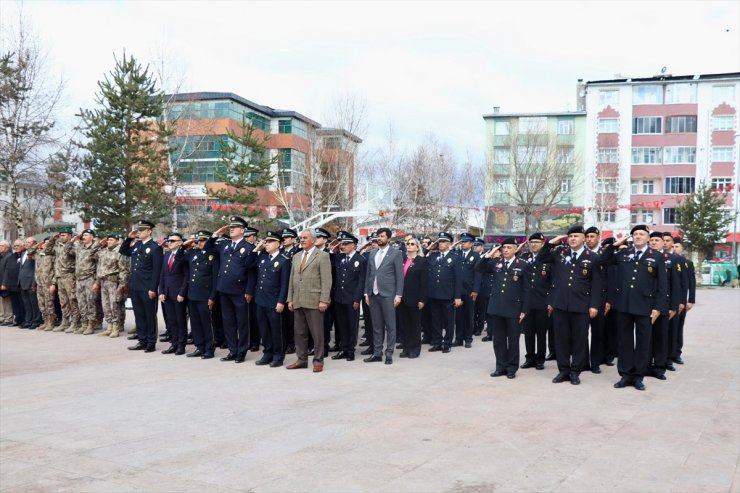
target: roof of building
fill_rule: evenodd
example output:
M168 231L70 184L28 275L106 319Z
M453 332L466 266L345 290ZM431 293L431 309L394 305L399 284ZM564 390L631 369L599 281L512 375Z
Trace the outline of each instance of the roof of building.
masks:
M730 73L708 74L684 75L675 76L671 74L658 75L650 77L638 78L628 78L624 77L620 78L605 80L588 81L586 85L601 84L648 83L653 82L670 82L693 81L720 80L736 80L740 79L740 72L732 72Z
M356 143L362 143L362 139L359 137L343 129L323 127L317 130L317 134L323 136L341 135L351 140Z
M170 101L179 102L211 101L214 100L230 100L264 114L272 118L294 118L305 122L317 128L321 126L319 123L295 111L275 109L268 106L258 104L231 92L194 92L190 93L182 93L166 96Z
M537 117L570 116L585 116L587 112L583 111L555 111L551 112L534 112L512 113L500 113L502 112L488 114L484 114L483 117L485 119L489 118L510 117Z

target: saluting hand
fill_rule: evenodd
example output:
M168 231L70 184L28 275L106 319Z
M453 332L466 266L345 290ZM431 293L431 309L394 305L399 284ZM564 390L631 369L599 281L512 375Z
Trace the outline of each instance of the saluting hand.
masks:
M565 235L559 235L549 240L548 243L552 245L557 245L562 244L563 240L567 238L569 236Z
M128 235L129 240L130 239L135 239L137 236L138 232L135 228L134 230L130 231Z

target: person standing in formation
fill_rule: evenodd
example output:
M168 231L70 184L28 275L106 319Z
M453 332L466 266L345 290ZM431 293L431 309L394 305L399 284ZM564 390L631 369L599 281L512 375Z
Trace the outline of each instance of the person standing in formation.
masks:
M121 235L108 234L106 238L100 241L100 250L98 254L98 264L96 276L97 280L94 288L100 293L106 327L104 331L98 335L102 337L117 338L124 329L124 319L121 313L125 314L125 303L130 265L129 258L119 253L118 248Z

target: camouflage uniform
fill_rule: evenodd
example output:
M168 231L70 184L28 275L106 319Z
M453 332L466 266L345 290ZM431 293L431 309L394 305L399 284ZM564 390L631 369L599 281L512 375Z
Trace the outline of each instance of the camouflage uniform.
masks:
M54 328L54 324L56 317L54 306L54 298L49 291L54 279L54 256L38 250L38 246L35 246L27 251L29 257L35 260L35 276L37 287L37 295L39 307L43 317L44 323L38 330L50 331Z
M129 258L119 253L117 244L110 247L102 249L98 253L97 282L99 286L104 316L107 323L106 330L98 335L102 336L117 337L123 328L125 317L125 296L119 292L120 288L127 285L130 266Z
M53 237L47 245L46 250L47 254L54 256L54 273L53 284L56 285L63 316L62 324L54 329L55 332L61 331L72 332L78 329L80 322L80 314L75 291L75 260L72 241L66 243L58 242Z
M98 260L98 253L100 249L97 241L93 241L89 246L76 242L74 246L76 258L76 265L75 274L77 282L76 290L80 313L81 323L81 327L74 333L88 335L93 333L95 329L97 321L97 314L94 290L93 285L95 285Z

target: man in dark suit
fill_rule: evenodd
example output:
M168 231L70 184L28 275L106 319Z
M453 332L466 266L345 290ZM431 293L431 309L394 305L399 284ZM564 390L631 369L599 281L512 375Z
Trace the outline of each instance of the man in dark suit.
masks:
M645 390L643 379L648 370L652 325L664 311L667 312L667 278L662 253L652 249L648 245L649 232L646 225L637 225L630 230L634 246L614 251L626 243L627 237L604 248L604 264L617 266L615 281L617 285L611 305L618 311L618 327L619 335L618 368L621 378L614 386L619 389L631 385L638 390Z
M529 312L524 321L525 327L525 344L526 350L525 361L520 368L525 369L534 367L538 370L544 370L544 364L546 360L547 334L552 325L552 321L547 309L549 291L550 289L552 264L540 262L536 258L544 245L544 235L540 232L534 232L528 239L529 253L520 257L530 264L528 278L529 284Z
M591 333L590 344L590 351L587 343L588 369L589 367L594 374L601 374L600 365L605 362L605 355L606 351L605 344L605 323L606 305L608 286L608 267L599 265L599 268L602 279L601 296L597 316L590 320L590 329ZM600 244L601 231L596 227L592 226L585 230L586 238L586 248L595 253L600 255L602 252Z
M185 354L185 348L187 341L186 297L187 287L187 263L184 258L183 241L182 235L178 233L171 233L166 241L168 252L164 255L162 268L160 272L159 293L159 298L166 316L165 321L170 338L170 347L162 351L162 354L171 354L180 355Z
M243 218L231 215L229 224L220 228L214 233L205 246L206 250L216 247L219 252L220 263L217 284L222 313L225 338L229 349L229 354L220 361L233 361L238 364L245 361L249 343L248 313L247 302L247 288L250 269L255 261L254 247L243 238L244 232L248 225ZM230 240L217 243L217 239L228 230Z
M282 315L281 319L283 335L284 350L284 354L295 354L294 327L294 314L289 310L285 310ZM283 240L281 250L284 256L291 260L296 253L300 251L300 247L295 242L299 234L294 229L288 228L284 228L281 233Z
M257 243L255 250L257 254L256 263L256 271L257 279L253 286L251 283L247 294L253 295L253 307L256 311L257 321L261 338L264 348L262 357L254 363L258 366L267 365L273 368L282 366L284 361L284 347L282 337L281 317L285 311L290 273L292 267L291 260L280 252L280 245L283 240L279 231L272 231L267 233L264 241Z
M24 247L21 254L18 281L18 286L23 307L24 315L24 322L21 327L33 330L42 324L42 319L40 311L36 292L37 286L35 278L35 260L32 255L29 255L29 250L35 248L36 240L32 237L27 237L24 243Z
M212 233L206 230L200 230L196 232L195 237L184 244L184 248L193 247L188 250L180 249L177 253L182 255L187 272L186 295L193 339L196 350L185 355L190 358L197 357L204 359L210 359L214 357L214 333L212 325L212 314L216 306L217 295L216 288L216 282L219 270L218 250L214 247L209 250L205 249L206 242L211 237Z
M137 331L138 344L128 348L132 350L141 350L154 353L157 339L157 295L162 265L162 248L152 238L154 223L147 220L140 220L136 230L131 231L118 250L122 255L131 257L131 273L129 279L128 293L132 301ZM132 248L132 243L136 238L140 239Z
M681 263L678 256L674 254L672 248L664 251L663 232L655 231L650 233L649 245L651 249L662 253L667 276L668 313L662 313L652 325L651 350L647 374L662 380L667 380L665 375L669 348L669 326L674 324L678 314L683 308L681 304L681 288L682 282Z
M373 355L363 360L367 362L377 362L382 361L383 343L386 342L385 353L385 365L393 364L392 357L396 342L396 316L395 309L401 302L403 291L403 264L402 255L399 250L391 248L389 244L392 234L390 228L381 228L377 231L378 241L378 248L371 253L368 259L364 291L365 299L372 313L373 325L373 338L374 346Z
M16 326L22 326L25 322L25 314L18 284L18 279L20 271L20 260L24 248L22 240L15 240L13 244L13 252L4 259L5 267L2 280L0 282L0 289L7 294L11 301L13 317L14 322L9 325Z
M683 344L683 335L685 319L687 314L693 307L695 303L696 289L696 283L695 268L693 262L687 258L683 256L683 250L682 239L677 236L672 238L674 253L679 256L682 263L681 267L684 280L681 288L687 290L682 295L681 300L685 307L680 313L678 317L678 321L675 327L675 334L669 336L669 353L667 370L675 369L671 363L684 364L681 355Z
M481 273L475 270L474 267L480 256L472 250L473 243L475 239L474 236L468 233L462 233L460 240L461 250L457 252L460 257L462 273L462 290L461 297L463 304L455 310L455 339L454 346L463 346L471 349L474 330L475 302L478 296L480 290L481 278Z
M334 267L335 277L332 288L332 299L334 307L337 338L340 342L340 351L331 358L334 360L345 359L352 362L355 358L355 349L357 344L358 332L359 308L364 293L366 270L366 260L355 250L359 239L347 231L339 231L337 235L342 253L334 256Z
M430 310L429 315L432 326L431 345L429 352L441 351L445 354L450 352L453 340L454 309L462 306L462 265L460 257L450 251L452 235L446 232L440 232L437 239L438 251L432 251L427 258L429 290L427 304L424 310Z
M552 382L559 383L569 379L572 385L580 385L580 372L588 366L587 348L589 320L597 316L601 297L600 256L585 248L585 230L581 225L570 227L566 235L556 237L548 241L536 258L541 262L553 264L552 273L553 279L547 311L553 311L553 323L555 334L558 368L559 372ZM560 244L567 238L569 247L565 247Z

